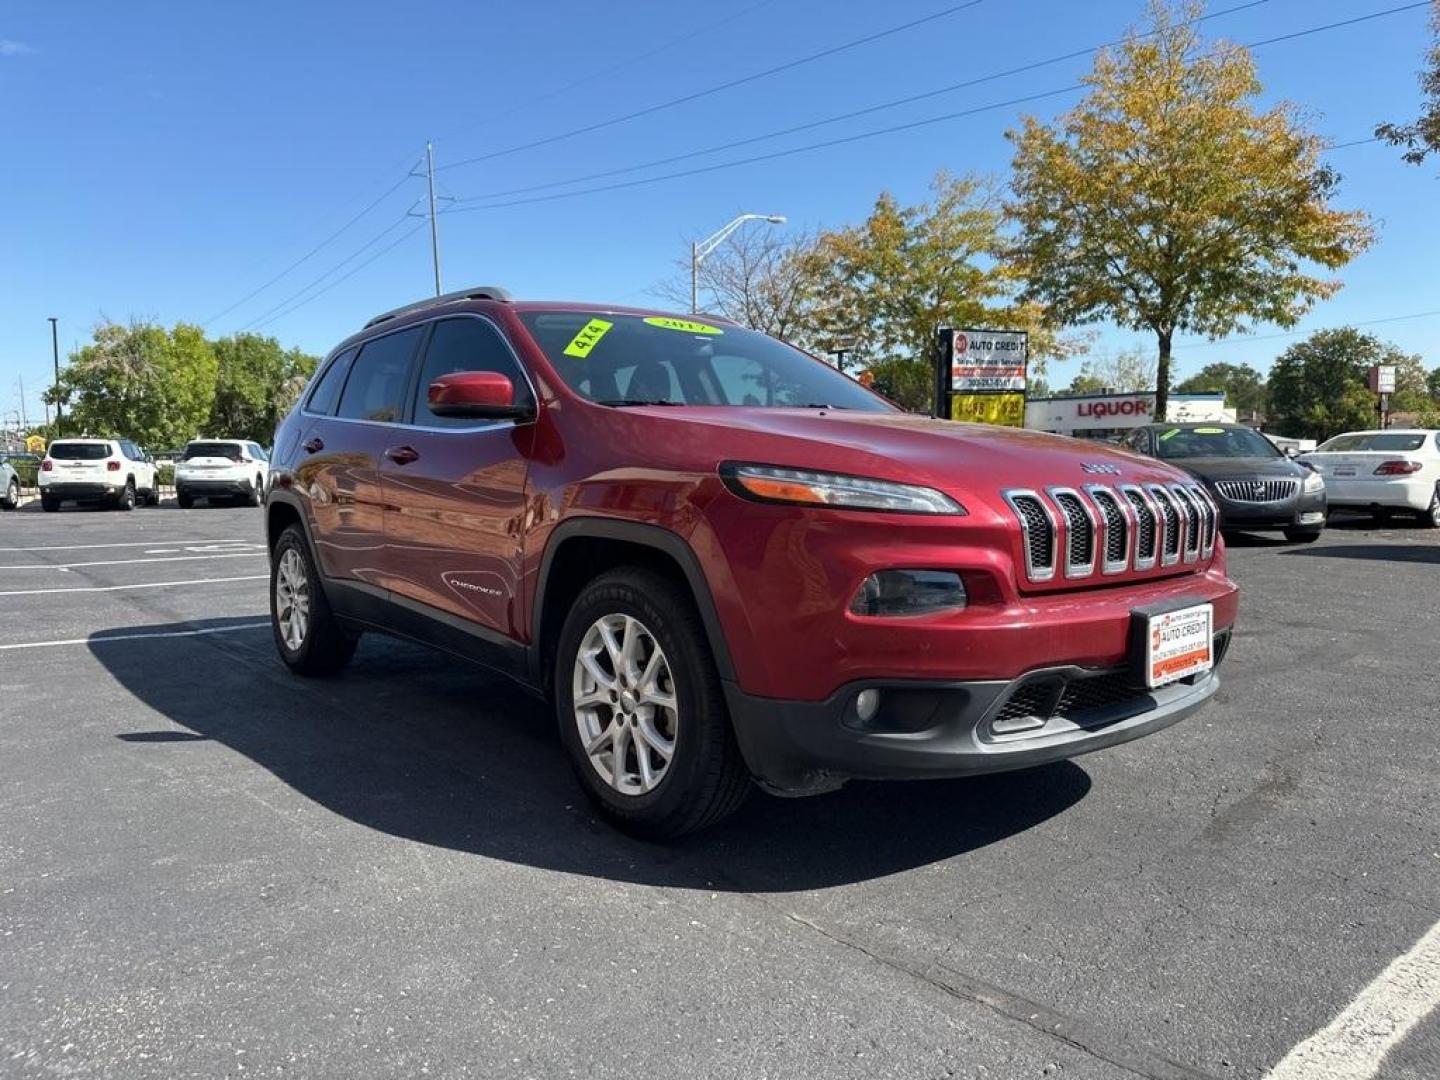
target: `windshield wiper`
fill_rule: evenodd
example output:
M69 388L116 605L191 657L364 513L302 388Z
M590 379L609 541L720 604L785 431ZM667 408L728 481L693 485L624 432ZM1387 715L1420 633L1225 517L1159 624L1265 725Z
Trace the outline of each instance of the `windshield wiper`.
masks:
M801 405L793 405L789 407L811 409L832 410L845 410L849 407L825 403L808 403Z
M647 406L682 406L686 403L676 401L659 399L636 399L623 398L619 399L598 399L597 404L614 407Z

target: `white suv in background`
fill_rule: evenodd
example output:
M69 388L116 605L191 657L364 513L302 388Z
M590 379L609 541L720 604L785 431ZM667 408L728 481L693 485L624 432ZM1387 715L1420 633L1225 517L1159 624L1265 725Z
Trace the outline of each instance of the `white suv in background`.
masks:
M43 509L48 512L57 511L64 500L108 503L122 510L132 510L141 500L150 505L159 505L160 493L156 469L146 453L128 439L79 439L59 439L51 443L40 465L38 483Z
M226 439L202 439L189 442L175 466L175 483L178 506L189 509L197 498L205 498L213 504L220 499L241 500L258 507L263 499L268 475L268 456L263 448L251 441Z

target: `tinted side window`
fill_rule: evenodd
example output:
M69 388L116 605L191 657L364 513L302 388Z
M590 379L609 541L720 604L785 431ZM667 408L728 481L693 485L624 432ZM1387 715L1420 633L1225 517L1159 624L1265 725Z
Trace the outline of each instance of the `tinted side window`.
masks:
M486 371L502 373L511 379L516 403L532 403L533 396L525 376L505 340L494 326L479 318L444 319L435 325L416 387L413 414L414 423L425 426L476 426L475 418L437 416L428 410L428 387L437 377L459 371Z
M310 394L306 407L309 411L325 415L333 414L350 363L354 358L356 350L352 349L335 358L320 376Z
M351 365L351 371L341 395L336 415L343 418L387 422L397 422L400 418L412 360L422 329L414 327L367 342Z

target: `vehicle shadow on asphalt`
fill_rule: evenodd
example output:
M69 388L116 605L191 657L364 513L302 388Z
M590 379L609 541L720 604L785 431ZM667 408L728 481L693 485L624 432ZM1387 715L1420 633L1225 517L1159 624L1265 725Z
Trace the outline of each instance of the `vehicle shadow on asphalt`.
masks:
M367 636L348 671L335 679L307 680L290 674L275 656L267 628L165 640L112 640L119 629L91 637L88 647L107 671L136 698L184 730L115 733L131 753L166 754L166 768L183 771L185 754L213 739L257 763L309 799L360 825L418 842L547 869L639 883L721 891L767 892L811 889L873 879L959 856L1025 831L1063 812L1087 795L1091 779L1072 762L965 780L851 784L833 794L804 799L779 799L756 792L736 815L712 830L663 846L621 836L592 813L562 756L552 711L518 688L460 660L378 636ZM196 629L197 623L144 626L146 634ZM225 630L254 619L207 620L204 626ZM186 671L204 673L194 681L183 678ZM177 673L157 680L157 670Z
M1368 544L1330 544L1323 546L1288 551L1283 554L1311 557L1370 560L1398 562L1440 564L1440 545Z

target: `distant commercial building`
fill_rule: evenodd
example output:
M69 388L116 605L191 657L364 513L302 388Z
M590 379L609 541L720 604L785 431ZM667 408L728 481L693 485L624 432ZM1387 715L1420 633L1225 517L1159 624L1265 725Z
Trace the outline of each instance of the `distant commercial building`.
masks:
M1153 422L1155 396L1154 392L1126 392L1027 399L1025 414L1025 428L1084 438L1106 439L1123 434L1136 427ZM1225 407L1223 392L1170 394L1166 420L1172 422L1236 422L1236 410Z

